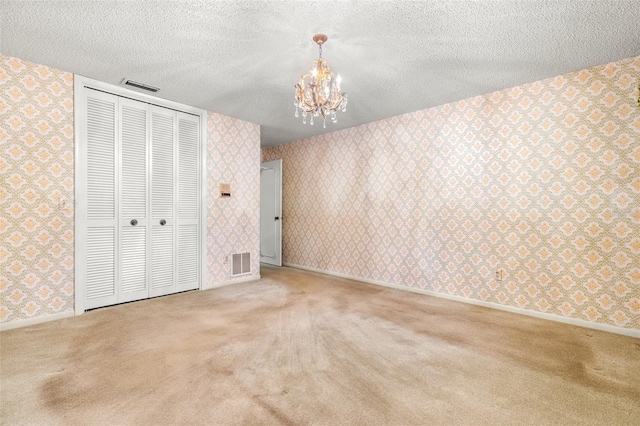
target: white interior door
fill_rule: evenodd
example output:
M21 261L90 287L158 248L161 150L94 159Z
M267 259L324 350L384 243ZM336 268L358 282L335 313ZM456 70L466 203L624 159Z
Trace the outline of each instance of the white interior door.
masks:
M78 253L78 270L86 281L85 296L85 309L118 303L117 280L117 224L118 170L116 166L119 153L117 151L117 126L118 98L112 95L88 89L86 97L86 110L85 143L80 152L80 158L76 161L82 161L86 168L84 172L85 179L79 189L84 195L86 202L79 204L78 214L86 219L83 226L77 230L84 243L84 249Z
M199 264L199 232L198 228L199 208L199 164L198 160L199 144L199 118L192 115L178 112L177 116L178 126L178 184L177 247L177 291L184 291L198 288Z
M148 106L144 103L120 97L119 104L121 121L120 130L120 150L121 154L120 169L120 256L119 272L120 280L118 302L126 302L146 298L149 294L148 279L149 263L147 247L149 243L148 198L148 120Z
M151 273L150 296L153 297L172 293L176 291L174 254L175 230L175 214L176 184L175 162L176 152L175 136L176 128L175 111L153 106L150 107L151 119L151 220Z
M204 209L202 204L204 175L202 162L204 133L201 123L207 112L177 105L164 107L155 105L155 99L135 99L104 92L103 83L92 81L100 88L93 89L76 80L76 226L76 314L89 309L199 288L203 274L204 239L200 234Z
M260 230L260 262L278 266L282 266L282 159L262 163L261 167L260 191L260 221L261 225Z

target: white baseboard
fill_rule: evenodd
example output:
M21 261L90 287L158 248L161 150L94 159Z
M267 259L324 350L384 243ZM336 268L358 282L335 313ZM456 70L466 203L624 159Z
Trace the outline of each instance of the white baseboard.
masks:
M233 279L223 281L210 284L205 284L201 290L206 290L216 288L247 282L253 281L261 279L261 275L248 275L250 276L240 277Z
M65 312L40 316L32 318L25 319L12 321L10 322L0 323L0 332L2 331L14 329L52 321L75 316L74 315L74 311L67 311Z
M283 266L291 267L353 280L400 290L456 301L519 314L553 321L592 329L614 333L637 338L640 338L640 330L636 330L583 320L565 317L559 315L551 314L489 302L436 292L417 288L398 285L330 271L299 265L284 262Z

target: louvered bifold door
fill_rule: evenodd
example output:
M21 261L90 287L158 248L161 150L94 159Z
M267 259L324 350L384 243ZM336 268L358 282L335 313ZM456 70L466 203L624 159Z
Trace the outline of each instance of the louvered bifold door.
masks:
M176 292L175 273L175 242L176 238L175 213L176 189L176 135L177 131L176 122L176 111L150 106L151 122L151 138L150 142L151 156L151 212L150 216L151 244L151 268L150 297L158 296Z
M189 114L177 113L178 125L178 177L177 254L177 290L181 291L194 289L198 288L199 260L199 241L198 222L199 198L199 141L200 137L199 118Z
M116 164L119 153L117 145L118 123L117 117L118 97L93 90L87 90L86 101L86 135L83 139L86 144L79 159L86 168L86 181L82 183L86 194L86 227L78 232L85 232L86 250L85 272L86 282L85 309L93 308L118 303L117 284L117 208L118 188L116 184L118 178Z
M120 98L120 150L121 154L120 169L120 242L119 295L118 302L126 302L149 297L148 278L148 265L147 244L149 224L148 217L148 155L147 151L148 119L148 105L144 103L122 98Z

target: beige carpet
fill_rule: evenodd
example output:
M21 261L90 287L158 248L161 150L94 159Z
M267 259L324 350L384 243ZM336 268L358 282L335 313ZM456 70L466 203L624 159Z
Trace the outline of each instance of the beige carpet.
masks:
M337 424L386 425L433 424L640 424L640 340L419 295L288 268L262 268L263 280L206 291L181 294L92 311L82 316L1 333L1 422L5 425L36 424L56 425L117 424L153 425L296 424L332 425Z

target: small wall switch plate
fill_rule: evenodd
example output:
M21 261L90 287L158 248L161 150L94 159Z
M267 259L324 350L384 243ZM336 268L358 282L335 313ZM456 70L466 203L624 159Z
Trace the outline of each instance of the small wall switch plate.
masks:
M501 281L503 280L503 276L504 274L502 270L498 270L496 271L495 272L495 280L497 281Z

